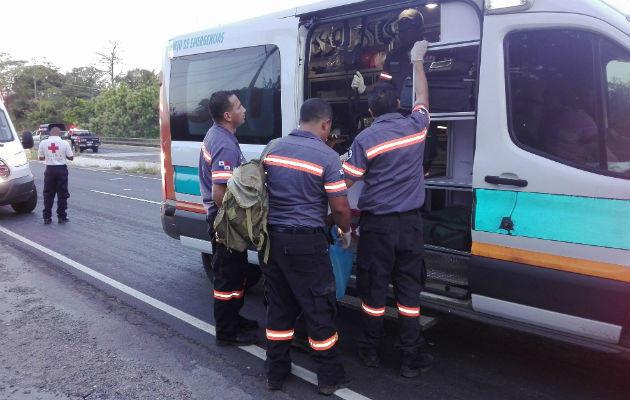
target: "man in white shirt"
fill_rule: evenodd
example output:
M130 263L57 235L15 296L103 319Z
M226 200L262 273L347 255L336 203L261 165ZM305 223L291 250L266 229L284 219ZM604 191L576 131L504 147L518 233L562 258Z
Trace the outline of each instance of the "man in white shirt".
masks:
M38 152L39 160L44 161L45 159L46 166L44 178L44 205L43 216L45 225L52 222L52 207L54 200L56 194L57 196L57 209L58 223L65 223L69 221L66 214L67 204L67 198L70 196L68 190L68 177L67 160L73 160L73 153L69 144L60 137L61 130L59 124L49 124L49 138L40 142Z

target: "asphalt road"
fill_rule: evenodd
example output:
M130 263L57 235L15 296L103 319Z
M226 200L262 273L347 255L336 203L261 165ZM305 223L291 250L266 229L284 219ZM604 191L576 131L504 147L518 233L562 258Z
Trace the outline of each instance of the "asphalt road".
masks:
M436 364L431 370L414 379L404 379L397 374L397 361L393 347L395 327L388 322L388 338L384 349L382 367L368 370L357 360L353 338L358 333L359 319L358 311L341 309L337 319L341 339L339 345L352 380L349 389L370 399L420 398L427 399L628 399L630 395L630 360L449 316L440 316L438 324L425 332L426 350L435 356ZM205 277L198 252L186 249L163 233L160 221L159 203L161 194L160 181L154 176L142 176L71 167L70 175L69 224L43 226L41 216L41 192L44 165L37 162L30 162L40 194L40 202L34 214L16 216L9 207L0 207L0 226L64 256L207 324L212 324L212 286ZM274 394L266 391L261 359L241 349L216 347L212 336L207 332L94 278L0 232L1 242L20 257L32 262L33 268L67 270L72 276L93 286L103 296L95 296L93 301L101 302L113 295L122 303L112 302L109 307L128 307L134 311L137 319L145 319L161 324L196 345L188 348L186 357L217 361L206 362L227 385L242 389L255 398L319 398L311 384L295 376L286 383L284 393ZM248 295L243 314L265 326L261 287L257 287ZM146 354L146 362L159 363L161 372L175 380L182 376L178 366ZM306 354L294 352L294 363L314 372L314 366ZM155 349L160 352L182 350L165 346ZM264 347L264 330L259 328L260 347ZM215 382L208 380L208 393L214 393Z

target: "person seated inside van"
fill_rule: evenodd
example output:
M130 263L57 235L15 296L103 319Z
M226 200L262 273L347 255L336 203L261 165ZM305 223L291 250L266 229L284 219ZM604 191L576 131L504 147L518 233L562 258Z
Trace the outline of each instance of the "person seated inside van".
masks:
M588 95L588 89L584 86L576 86L566 82L556 87L552 94L552 104L547 112L541 119L540 133L541 145L543 150L564 160L583 165L597 163L599 158L598 149L598 127L592 116L585 110L592 110L588 105L593 97Z

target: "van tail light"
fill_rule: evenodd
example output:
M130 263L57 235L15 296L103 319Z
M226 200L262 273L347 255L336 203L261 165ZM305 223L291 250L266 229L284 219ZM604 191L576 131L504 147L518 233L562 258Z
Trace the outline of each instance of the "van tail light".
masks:
M5 164L1 159L0 162L0 179L2 179L7 178L10 174L10 170L7 164Z

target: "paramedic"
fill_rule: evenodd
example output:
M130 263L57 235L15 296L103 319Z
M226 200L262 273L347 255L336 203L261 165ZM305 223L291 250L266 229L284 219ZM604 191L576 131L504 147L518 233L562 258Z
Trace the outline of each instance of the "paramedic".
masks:
M348 382L336 346L339 336L333 321L336 313L335 283L328 251L329 245L324 229L329 204L335 222L342 232L342 247L348 248L351 239L350 212L342 166L337 153L325 144L331 130L332 110L329 104L321 99L313 98L304 102L300 110L300 125L287 136L271 143L263 153L269 194L269 209L268 224L270 251L268 263L262 267L265 278L265 296L268 302L266 335L268 342L265 367L269 390L279 390L291 370L290 345L294 335L296 317L301 312L305 322L313 358L317 363L318 390L321 394L330 395Z
M377 349L383 337L383 324L388 286L391 279L398 308L399 336L396 346L401 352L402 360L400 375L412 378L431 366L432 356L420 353L421 338L419 320L420 314L419 297L425 275L423 259L423 227L420 209L424 202L423 152L425 139L429 125L428 96L428 87L422 63L427 47L427 41L416 42L411 53L416 75L415 89L417 101L410 115L405 117L396 112L400 104L392 83L377 83L368 94L369 111L375 119L372 125L358 135L351 146L348 159L343 165L348 188L358 179L363 179L364 185L358 204L360 211L360 238L357 257L357 289L362 300L362 310L363 332L357 340L360 358L367 367L378 367L379 361Z
M236 167L245 161L235 135L236 130L245 122L246 110L233 92L227 91L219 91L212 94L209 101L209 110L214 122L205 137L201 147L199 174L200 187L204 205L207 211L207 222L213 249L212 267L214 278L214 314L216 326L216 341L218 346L237 345L249 345L257 342L256 334L247 331L256 330L259 324L255 321L246 319L239 314L244 302L244 297L248 279L258 279L248 275L247 251L241 252L230 250L224 245L216 241L213 225L227 188L227 182Z
M415 42L423 39L424 31L424 20L422 14L416 9L410 8L401 12L398 17L398 34L399 44L386 58L379 77L379 82L391 82L396 89L396 94L401 102L400 110L402 110L405 115L411 113L412 97L412 89L413 69L409 57L409 53ZM357 71L350 86L356 90L362 95L367 89L363 77L359 71Z
M41 141L38 151L38 156L40 161L45 161L46 166L44 176L44 204L43 217L45 225L52 223L52 207L54 200L56 194L57 197L57 211L58 223L64 223L69 222L66 211L67 209L67 200L70 196L68 190L68 177L67 160L73 160L73 153L69 144L60 137L61 130L60 128L61 124L49 124L49 138Z

